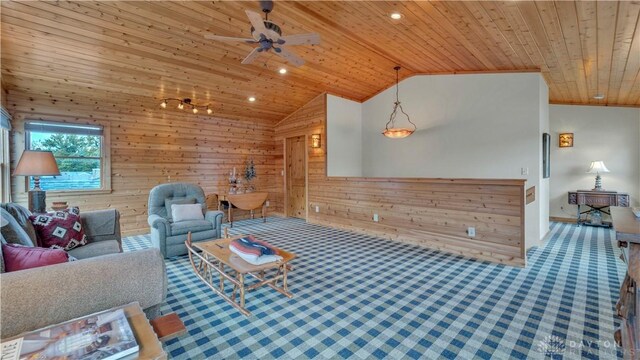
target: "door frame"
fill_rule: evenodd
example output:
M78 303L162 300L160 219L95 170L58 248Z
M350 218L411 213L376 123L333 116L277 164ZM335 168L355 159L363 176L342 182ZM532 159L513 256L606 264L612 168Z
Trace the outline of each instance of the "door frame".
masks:
M304 191L305 195L305 205L304 220L308 222L309 214L309 202L308 195L309 173L308 168L309 152L308 147L309 137L307 133L298 135L292 136L283 139L283 176L284 210L284 217L290 217L288 210L288 196L287 181L288 177L287 154L287 139L296 138L302 136L304 137L304 163L305 183L305 187Z

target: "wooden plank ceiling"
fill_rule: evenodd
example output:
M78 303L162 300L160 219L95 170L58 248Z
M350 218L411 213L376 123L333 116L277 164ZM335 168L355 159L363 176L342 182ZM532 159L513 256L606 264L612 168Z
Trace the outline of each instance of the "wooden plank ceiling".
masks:
M273 122L280 120L325 90L354 100L364 100L394 83L393 65L403 65L402 77L420 73L481 72L540 69L550 87L550 100L555 103L640 105L640 1L600 2L547 2L513 1L495 2L361 1L357 2L277 1L270 19L282 26L284 34L319 32L322 38L321 45L291 47L308 62L300 68L294 68L274 54L264 54L252 65L239 64L253 46L242 43L223 43L203 39L205 31L227 36L249 37L249 26L244 9L260 10L257 2L238 1L126 2L68 2L2 1L2 83L8 91L44 94L56 100L81 101L102 109L141 111L156 107L163 97L189 97L200 103L211 103L217 116ZM398 21L391 20L388 14L398 10L404 17ZM276 72L283 65L290 70L285 76ZM598 92L606 96L602 101L593 98ZM248 96L256 96L257 102L248 103Z

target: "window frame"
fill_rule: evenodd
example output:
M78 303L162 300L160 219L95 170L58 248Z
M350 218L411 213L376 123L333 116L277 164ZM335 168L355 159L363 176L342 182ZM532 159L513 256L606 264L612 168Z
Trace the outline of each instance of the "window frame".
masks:
M11 198L11 177L10 150L9 146L10 136L10 129L0 128L0 135L2 139L1 143L2 149L0 149L0 175L1 179L0 198L0 202L10 202Z
M79 126L94 127L98 126L102 127L101 143L100 150L100 157L88 157L66 156L59 158L72 159L100 159L100 181L101 187L98 189L74 189L66 190L62 189L54 190L47 190L47 194L55 195L58 194L67 196L70 195L80 195L103 194L112 192L111 183L111 169L110 146L110 128L108 124L94 124L59 121L41 120L26 120L25 125L28 123L34 123L50 124L56 126ZM24 130L24 149L29 151L31 145L30 130ZM30 182L30 176L25 176L25 192L29 192ZM56 134L65 134L65 132L50 132Z

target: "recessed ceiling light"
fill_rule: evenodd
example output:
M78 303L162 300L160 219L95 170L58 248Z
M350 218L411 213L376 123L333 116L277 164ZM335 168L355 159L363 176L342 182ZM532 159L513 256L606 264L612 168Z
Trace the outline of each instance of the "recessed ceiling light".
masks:
M251 102L255 102L256 98L252 96L248 98L248 101Z
M392 18L390 19L398 20L402 18L404 16L400 13L398 12L394 12L389 15Z
M280 74L285 74L287 73L287 69L285 68L280 68L279 71Z
M605 95L600 93L593 96L593 98L597 100L603 100L605 97Z

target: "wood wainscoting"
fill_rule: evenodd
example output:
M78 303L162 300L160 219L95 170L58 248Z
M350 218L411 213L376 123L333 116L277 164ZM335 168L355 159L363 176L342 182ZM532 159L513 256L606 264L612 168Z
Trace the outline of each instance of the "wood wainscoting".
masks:
M326 141L318 148L308 147L308 222L326 225L383 237L402 242L416 244L474 258L523 267L526 263L524 236L524 206L525 180L460 179L366 178L326 177ZM316 98L276 125L275 137L282 143L288 137L306 135L310 144L311 134L318 133L326 139L326 94ZM465 233L470 226L476 227L476 235L473 239ZM373 214L379 214L379 222L373 222ZM275 165L285 166L282 158ZM320 212L314 212L317 205Z
M8 109L13 114L12 151L12 169L16 164L24 147L24 136L23 125L25 120L47 120L109 125L110 131L111 179L112 191L98 194L78 195L47 193L47 202L61 200L80 207L81 211L109 208L115 208L120 211L123 234L148 233L147 206L149 190L158 184L183 181L200 185L207 194L227 191L229 171L235 167L242 174L246 158L253 157L258 177L253 181L257 189L269 192L269 215L283 213L281 182L273 181L276 176L276 158L280 161L281 151L276 149L272 123L255 120L233 120L194 114L171 109L147 108L136 103L123 102L116 106L103 106L94 99L79 95L73 99L31 95L9 90ZM12 182L12 199L17 202L27 204L24 177L13 177ZM236 211L235 219L243 218L248 212Z

